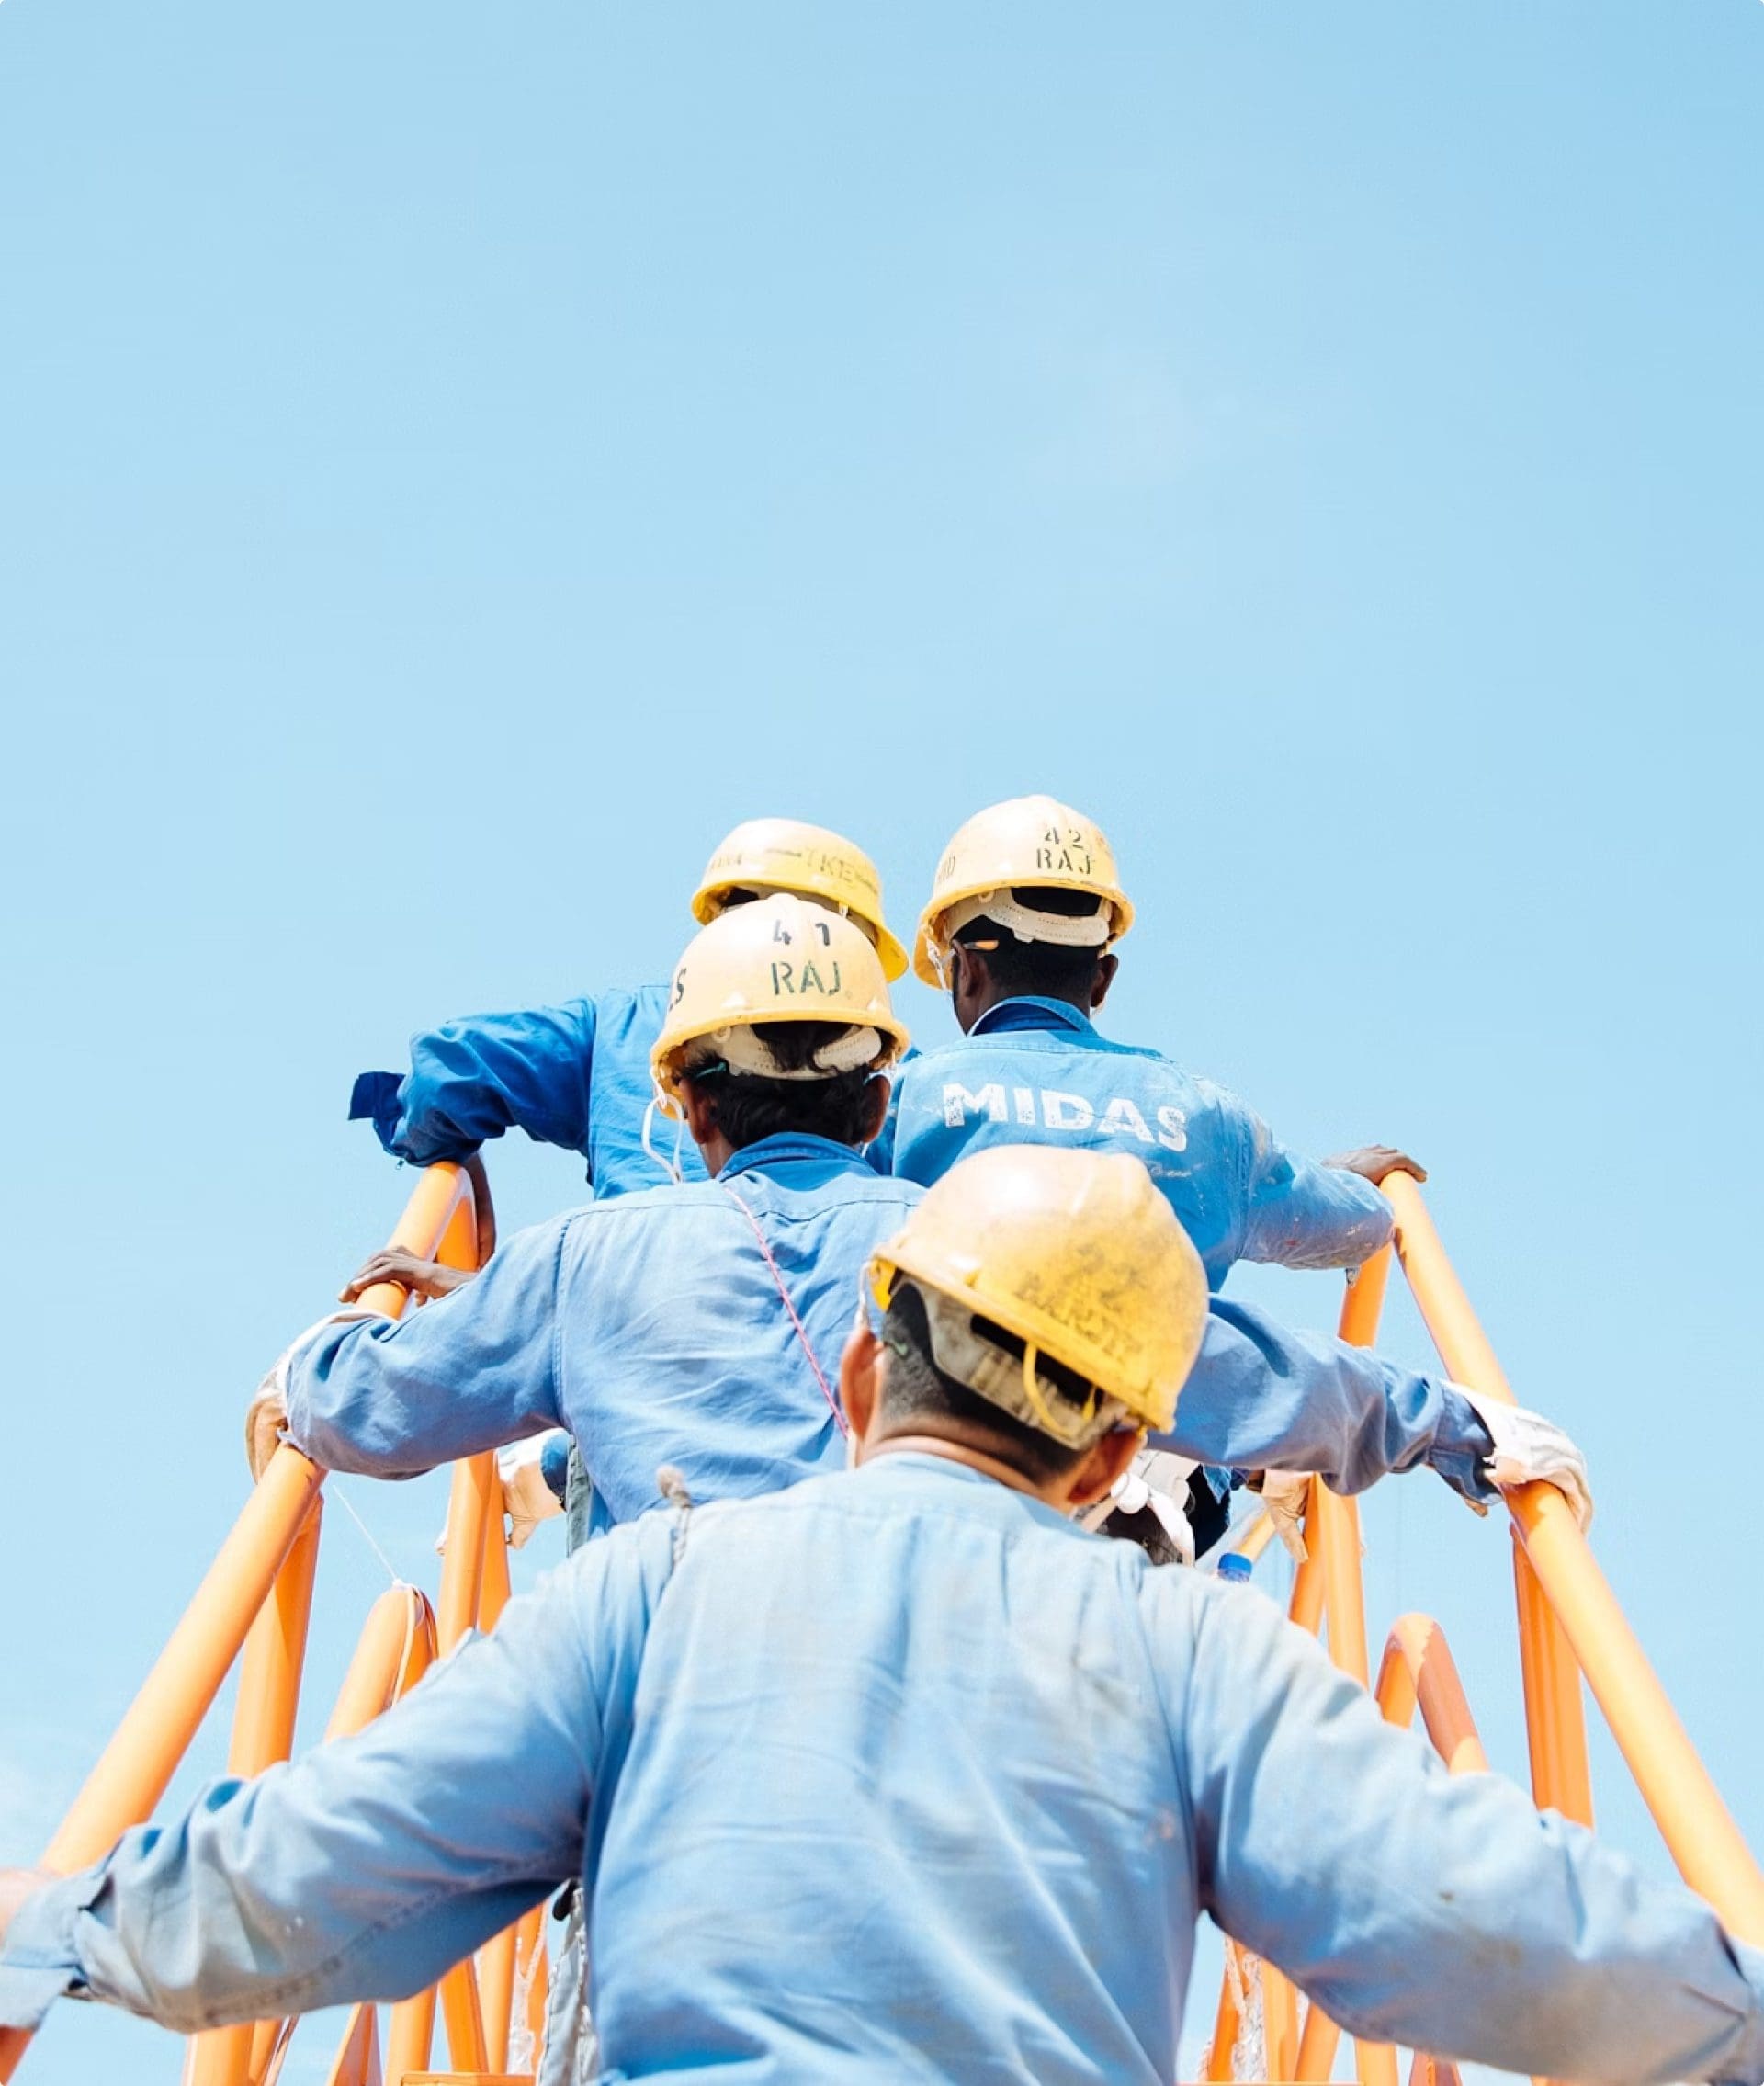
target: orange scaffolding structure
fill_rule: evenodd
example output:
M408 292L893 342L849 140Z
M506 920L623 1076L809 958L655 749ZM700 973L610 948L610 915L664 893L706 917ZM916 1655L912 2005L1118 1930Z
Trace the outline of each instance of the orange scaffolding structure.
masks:
M1518 1638L1532 1792L1536 1803L1590 1826L1593 1818L1582 1683L1586 1679L1684 1881L1707 1899L1734 1935L1758 1945L1764 1938L1764 1878L1620 1608L1567 1502L1553 1485L1533 1483L1506 1492L1513 1530ZM1394 1242L1351 1278L1338 1329L1342 1340L1367 1346L1376 1339L1394 1252L1450 1377L1512 1403L1506 1377L1443 1249L1417 1183L1404 1173L1382 1183L1398 1219ZM1358 1508L1313 1479L1304 1531L1308 1556L1294 1576L1290 1619L1311 1632L1324 1628L1332 1661L1363 1685L1370 1685ZM1205 2077L1228 2081L1244 2027L1244 1995L1254 1989L1261 1999L1264 2074L1270 2081L1329 2080L1341 2034L1315 2003L1304 2008L1292 1986L1271 1966L1251 1964L1227 1941L1227 1968ZM1419 1709L1428 1736L1453 1773L1485 1772L1489 1765L1442 1629L1430 1616L1407 1615L1389 1630L1374 1692L1385 1718L1407 1725ZM1362 2086L1396 2086L1396 2053L1384 2046L1355 2044L1355 2074ZM1252 1559L1268 1545L1272 1524L1264 1513L1238 1547ZM1418 2052L1417 2069L1449 2072L1442 2061Z

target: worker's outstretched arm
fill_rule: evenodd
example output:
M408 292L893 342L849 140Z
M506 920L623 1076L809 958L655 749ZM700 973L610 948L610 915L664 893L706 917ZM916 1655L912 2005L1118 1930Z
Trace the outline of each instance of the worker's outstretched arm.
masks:
M465 1158L484 1141L518 1128L537 1140L576 1150L586 1149L589 1121L589 1083L595 1032L595 1003L584 998L560 1006L464 1017L412 1038L410 1072L401 1083L392 1073L365 1072L356 1080L350 1117L370 1118L387 1152L419 1165Z
M358 2001L396 1999L421 1990L562 1882L582 1875L589 1804L605 1763L622 1755L650 1616L670 1570L671 1516L656 1515L586 1547L505 1613L493 1635L469 1644L364 1732L247 1782L215 1783L175 1821L130 1830L104 1863L33 1892L13 1917L0 1957L0 2024L33 2028L62 1994L102 2000L185 2031Z
M1287 1151L1262 1122L1246 1108L1243 1128L1247 1173L1247 1217L1239 1257L1296 1268L1327 1268L1362 1264L1388 1241L1395 1223L1391 1206L1370 1179L1343 1165L1317 1163Z
M1337 1492L1357 1493L1385 1475L1428 1464L1466 1498L1482 1502L1498 1496L1485 1462L1494 1440L1468 1400L1451 1384L1401 1368L1371 1352L1326 1336L1288 1331L1251 1306L1214 1297L1200 1357L1179 1396L1173 1427L1151 1442L1205 1463L1238 1468L1315 1471Z
M1367 1694L1336 1672L1316 1645L1249 1589L1189 1583L1186 1601L1154 1589L1169 1629L1166 1707L1189 1795L1200 1900L1229 1933L1287 1972L1350 2033L1520 2073L1648 2086L1650 2081L1764 2080L1764 1956L1732 1943L1706 1905L1681 1888L1654 1886L1582 1828L1538 1812L1517 1788L1492 1774L1451 1776L1419 1736L1385 1725Z
M396 1321L359 1317L322 1321L281 1357L261 1396L279 1397L283 1423L292 1443L327 1469L390 1477L408 1476L561 1423L555 1366L559 1275L571 1219L562 1218L519 1233L498 1251L473 1282Z

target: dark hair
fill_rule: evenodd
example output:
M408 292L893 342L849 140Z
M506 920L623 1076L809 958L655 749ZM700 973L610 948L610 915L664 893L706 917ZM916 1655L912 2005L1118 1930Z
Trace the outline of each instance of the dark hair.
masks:
M909 1281L899 1280L885 1316L883 1337L889 1357L883 1388L883 1411L891 1424L917 1419L956 1421L968 1433L981 1434L1001 1458L1040 1483L1067 1476L1089 1451L1073 1449L1025 1423L940 1370L933 1359L926 1307L919 1289ZM1023 1348L1001 1328L984 1320L978 1321L998 1344ZM1069 1373L1043 1358L1039 1373L1057 1381Z
M1087 1002L1103 947L1023 941L1010 929L981 915L967 924L954 937L957 945L996 941L997 947L978 950L993 981L1005 992ZM1079 918L1094 914L1098 901L1093 894L1061 887L1017 887L1010 893L1015 903L1030 910L1063 918Z
M770 1078L732 1071L722 1060L711 1060L684 1073L696 1091L714 1104L718 1127L736 1150L785 1132L815 1135L855 1148L865 1140L871 1107L868 1090L876 1075L865 1067L810 1081ZM778 1061L789 1071L803 1069L815 1062L816 1053L844 1030L844 1025L804 1020L764 1024L762 1032Z

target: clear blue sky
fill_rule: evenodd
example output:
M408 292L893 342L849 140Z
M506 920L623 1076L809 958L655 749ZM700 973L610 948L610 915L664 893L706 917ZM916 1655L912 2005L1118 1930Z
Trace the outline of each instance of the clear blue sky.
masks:
M1559 0L1543 6L0 6L0 665L5 684L8 1352L0 1416L0 1855L30 1854L70 1795L244 1494L240 1413L263 1366L386 1230L409 1185L343 1117L350 1079L439 1016L654 976L684 939L685 891L714 839L739 817L787 811L853 831L876 853L904 922L950 828L983 801L1046 788L1106 823L1139 907L1112 1024L1243 1090L1295 1145L1404 1141L1434 1169L1433 1207L1522 1397L1564 1419L1592 1457L1603 1560L1755 1844L1762 1844L1754 1474L1764 1458L1756 1321L1760 486L1764 482L1764 6ZM1373 1628L1414 1605L1443 1616L1498 1761L1521 1771L1506 1539L1422 1476L1369 1502ZM150 2032L69 2012L26 2077L176 2079L177 2051ZM310 1706L319 1719L380 1568L333 1509ZM427 1570L435 1482L345 1488L401 1568ZM525 1148L493 1154L506 1222L537 1219L577 1196L576 1162ZM1333 1317L1335 1284L1259 1273L1244 1290L1309 1323ZM1647 1823L1603 1756L1602 1815L1654 1863ZM913 985L901 1007L926 1039L949 1017ZM1419 1361L1423 1336L1399 1311L1389 1343Z

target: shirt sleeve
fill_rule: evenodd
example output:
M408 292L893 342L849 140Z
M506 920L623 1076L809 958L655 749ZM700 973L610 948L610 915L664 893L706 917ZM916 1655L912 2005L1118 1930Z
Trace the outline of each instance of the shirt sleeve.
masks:
M34 2028L57 1995L102 2000L185 2032L359 2001L394 2000L422 1990L563 1881L582 1876L598 1783L623 1753L649 1623L671 1570L672 1515L657 1514L589 1547L506 1611L493 1634L469 1643L366 1730L251 1780L213 1783L177 1820L130 1829L103 1863L38 1891L17 1914L0 1961L0 2024Z
M296 1445L327 1469L388 1477L409 1476L563 1423L558 1401L556 1344L560 1264L571 1219L563 1218L516 1234L467 1285L394 1321L380 1318L324 1322L285 1361L288 1434Z
M901 1086L907 1066L919 1053L910 1047L903 1059L891 1069L891 1088L888 1110L877 1136L865 1150L864 1156L872 1169L882 1177L890 1177L894 1171L894 1155Z
M1287 1973L1350 2033L1519 2073L1617 2082L1759 2080L1764 2074L1764 1956L1730 1940L1707 1905L1681 1888L1655 1886L1584 1829L1536 1809L1516 1787L1493 1774L1451 1776L1419 1736L1385 1725L1367 1694L1334 1670L1316 1645L1251 1589L1220 1587L1163 1613L1172 1631L1192 1633L1192 1658L1165 1659L1163 1671L1188 1673L1184 1700L1166 1703L1192 1808L1200 1901L1230 1934Z
M1376 1185L1348 1171L1321 1165L1288 1151L1254 1114L1238 1104L1247 1147L1246 1215L1240 1257L1303 1270L1360 1265L1389 1241L1394 1225L1394 1211Z
M1214 1297L1200 1356L1179 1396L1170 1432L1151 1436L1152 1444L1218 1467L1315 1471L1338 1493L1358 1493L1384 1476L1426 1463L1465 1498L1481 1501L1498 1496L1483 1466L1493 1441L1467 1400L1447 1383L1400 1368L1374 1353L1324 1335L1289 1332L1248 1304Z
M373 1116L382 1144L390 1154L419 1165L465 1158L485 1141L517 1128L537 1141L585 1151L589 1127L589 1089L595 1029L595 1003L583 999L551 1007L464 1017L413 1037L410 1071L397 1090L395 1112L376 1105L358 1084L353 1112Z

